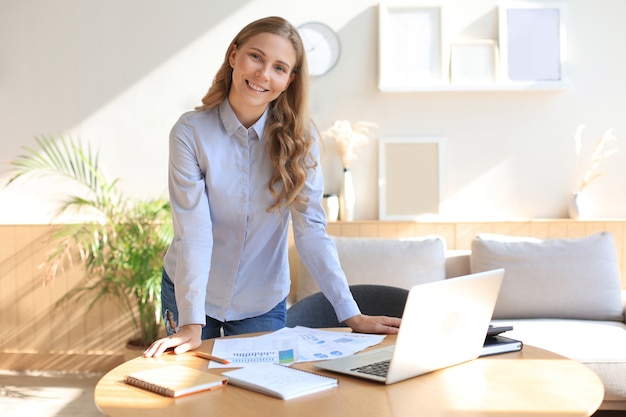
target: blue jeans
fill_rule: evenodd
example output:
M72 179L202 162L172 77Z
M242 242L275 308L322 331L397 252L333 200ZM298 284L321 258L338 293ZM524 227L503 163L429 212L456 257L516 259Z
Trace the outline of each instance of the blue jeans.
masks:
M281 329L286 326L286 300L283 300L270 311L259 316L235 321L230 321L222 322L206 315L206 323L202 330L202 339L208 339L217 337L249 333L260 332L273 331ZM175 297L175 289L172 281L163 268L161 293L162 301L162 315L168 335L174 334L177 330L171 326L167 318L168 311L172 314L174 323L178 323L178 312Z

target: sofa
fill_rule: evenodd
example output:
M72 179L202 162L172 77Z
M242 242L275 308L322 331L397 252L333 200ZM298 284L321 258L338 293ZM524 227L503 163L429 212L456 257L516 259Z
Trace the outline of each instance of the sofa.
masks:
M614 241L611 232L600 232L585 237L568 239L541 239L491 234L476 234L471 243L471 250L463 251L446 250L445 240L440 236L433 235L407 239L393 239L350 237L331 237L337 247L340 261L350 284L384 284L408 289L414 285L444 279L449 279L470 273L499 268L505 268L505 276L493 315L492 324L514 326L505 335L581 362L596 372L604 384L605 396L600 410L626 410L626 325L625 320L626 292L622 290ZM295 301L319 291L319 288L300 261L294 287Z

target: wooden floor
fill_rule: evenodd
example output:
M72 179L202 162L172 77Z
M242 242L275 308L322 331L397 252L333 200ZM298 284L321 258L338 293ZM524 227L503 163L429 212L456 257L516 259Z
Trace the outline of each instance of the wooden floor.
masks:
M102 375L97 373L61 373L45 372L31 373L8 371L0 371L0 417L23 417L27 416L48 417L103 417L95 405L93 395L95 386Z

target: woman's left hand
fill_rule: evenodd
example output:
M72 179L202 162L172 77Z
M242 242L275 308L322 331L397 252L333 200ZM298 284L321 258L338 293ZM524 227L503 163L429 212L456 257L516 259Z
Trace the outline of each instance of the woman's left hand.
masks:
M370 316L361 314L345 320L345 322L354 332L376 334L397 334L401 319L396 317L382 316Z
M175 354L180 354L190 350L198 348L202 342L201 337L202 333L202 325L198 324L191 324L182 326L178 332L174 334L156 341L144 352L143 357L160 357L167 349L173 349Z

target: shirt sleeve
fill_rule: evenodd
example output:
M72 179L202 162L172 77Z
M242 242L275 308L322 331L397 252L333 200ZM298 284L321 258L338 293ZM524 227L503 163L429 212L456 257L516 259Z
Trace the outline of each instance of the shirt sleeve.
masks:
M349 289L346 277L340 265L336 247L334 243L326 233L326 219L322 204L324 183L319 158L319 147L316 140L311 153L317 162L317 167L310 170L304 190L309 198L308 207L303 211L296 213L294 208L293 219L294 242L303 263L333 307L337 315L338 320L342 322L359 314L360 311Z
M169 190L174 230L174 239L173 244L177 246L176 253L175 271L173 271L179 326L190 324L205 324L205 308L206 290L210 267L213 242L212 233L212 224L205 181L198 162L198 149L195 143L193 129L181 119L171 129L169 147Z

